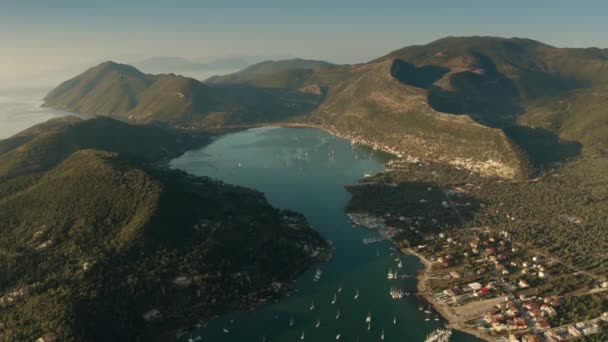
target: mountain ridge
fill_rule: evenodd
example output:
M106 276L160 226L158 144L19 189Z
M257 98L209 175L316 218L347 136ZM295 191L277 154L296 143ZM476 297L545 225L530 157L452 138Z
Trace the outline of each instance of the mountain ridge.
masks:
M297 122L325 126L345 136L383 146L415 159L440 160L481 173L509 178L529 177L537 169L581 155L604 149L602 135L607 129L595 125L602 122L598 106L584 114L600 118L580 121L585 124L576 130L578 134L566 134L573 129L563 128L556 130L529 124L530 111L545 110L551 100L559 101L574 91L602 87L608 83L608 60L604 50L591 48L585 49L557 48L531 39L486 37L446 37L427 44L405 47L366 63L351 65L337 65L315 61L295 60L263 62L233 74L212 78L200 86L208 96L199 100L210 108L149 105L132 112L136 121L158 120L192 127L260 124L282 122ZM242 98L228 96L225 90L240 86L241 95L262 92L268 97L249 95L268 105L258 108ZM550 120L562 114L575 118L577 113L552 112ZM45 104L60 107L62 102L50 97ZM592 132L599 139L584 139L586 132ZM169 98L161 92L152 92L154 98ZM574 125L575 119L558 121L566 125ZM598 102L597 96L588 99Z

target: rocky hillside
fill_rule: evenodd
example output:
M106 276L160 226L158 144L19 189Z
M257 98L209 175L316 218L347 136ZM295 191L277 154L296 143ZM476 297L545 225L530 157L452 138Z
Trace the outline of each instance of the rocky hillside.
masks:
M4 162L27 156L42 161L36 167L14 168L11 177L0 182L0 341L31 341L41 337L59 341L172 340L176 329L200 320L204 320L229 308L244 308L256 303L257 299L282 293L294 277L314 261L311 255L314 249L325 249L326 245L319 235L310 229L303 217L297 214L272 208L260 192L155 166L151 163L179 150L182 146L171 132L162 133L153 127L130 125L103 118L85 122L73 119L55 120L25 131L15 136L10 143L19 147L7 147L6 141L0 141L5 150L0 156ZM29 142L14 142L19 137L28 137ZM158 310L159 315L144 315L153 309ZM106 135L95 134L95 128Z

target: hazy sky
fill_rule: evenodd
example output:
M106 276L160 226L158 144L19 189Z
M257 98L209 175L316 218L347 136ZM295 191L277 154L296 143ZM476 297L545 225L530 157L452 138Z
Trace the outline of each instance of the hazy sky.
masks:
M515 0L503 1L363 0L326 0L270 1L258 0L186 1L42 0L0 0L0 79L8 80L18 76L36 77L50 71L83 66L109 59L135 59L148 56L175 56L192 57L234 55L291 56L325 59L336 62L359 62L371 59L403 46L428 42L447 35L494 35L506 37L516 36L537 39L553 45L581 47L588 46L608 47L608 1Z

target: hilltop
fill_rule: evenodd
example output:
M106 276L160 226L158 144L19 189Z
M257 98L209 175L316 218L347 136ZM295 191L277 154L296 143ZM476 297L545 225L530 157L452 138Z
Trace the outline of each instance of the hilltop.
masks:
M98 76L101 65L60 86L47 96L46 105L96 114L123 116L137 122L162 121L190 127L245 125L275 122L294 122L320 126L341 135L395 152L410 159L436 160L483 174L512 178L528 177L537 170L582 155L596 154L605 151L608 133L601 107L606 99L605 87L608 83L608 58L604 50L557 48L531 39L486 37L447 37L427 44L402 48L369 62L355 65L336 65L321 61L293 60L263 62L233 74L211 78L204 83L195 83L170 75L153 76L134 73L132 68L121 66ZM196 101L183 104L178 93ZM242 96L233 96L236 88ZM188 86L174 86L185 82Z
M318 104L319 96L286 89L267 89L241 85L223 86L211 86L191 78L170 74L153 75L145 74L130 66L111 62L105 62L86 71L82 74L61 84L47 95L44 100L46 106L95 115L109 116L139 123L158 121L186 127L206 127L256 123L271 120L279 121L308 112Z
M325 241L308 226L301 214L271 208L262 193L158 166L158 162L206 140L206 136L197 136L157 126L136 126L106 118L85 121L75 118L62 118L38 125L0 143L4 150L0 155L5 176L0 185L0 340L34 340L45 337L63 341L154 340L174 339L174 331L198 319L203 321L230 308L245 308L256 304L258 299L278 295L287 290L293 278L313 262L312 249L326 249ZM160 316L146 320L143 315L151 309L159 310Z

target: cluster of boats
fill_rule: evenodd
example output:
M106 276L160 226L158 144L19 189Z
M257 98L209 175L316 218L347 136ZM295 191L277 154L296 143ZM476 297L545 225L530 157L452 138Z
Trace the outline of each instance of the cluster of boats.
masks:
M434 331L426 336L425 341L426 342L447 342L449 341L452 334L452 330L447 328L443 329L444 328L439 328Z

